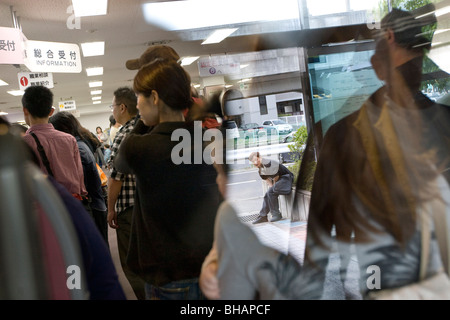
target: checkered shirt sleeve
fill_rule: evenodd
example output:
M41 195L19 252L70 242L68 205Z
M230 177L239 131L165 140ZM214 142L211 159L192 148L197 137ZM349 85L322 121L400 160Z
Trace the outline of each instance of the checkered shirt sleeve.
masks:
M121 128L117 133L113 143L111 147L111 154L110 159L108 163L111 167L111 178L118 181L122 181L122 185L121 190L116 203L116 209L118 213L122 212L127 208L134 205L135 188L135 180L134 175L122 173L116 170L113 164L121 143L124 139L133 129L138 118L134 118L121 127Z

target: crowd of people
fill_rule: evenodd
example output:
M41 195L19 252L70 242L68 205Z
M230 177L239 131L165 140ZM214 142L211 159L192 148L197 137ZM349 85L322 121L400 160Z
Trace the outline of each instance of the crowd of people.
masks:
M175 163L173 159L178 142L171 138L177 129L193 136L196 129L193 121L202 121L202 129L215 128L227 130L226 100L203 101L192 88L190 76L178 62L180 57L170 46L149 47L138 59L127 61L126 68L136 71L132 87L118 87L112 98L109 135L99 125L94 135L69 112L54 112L52 90L39 86L27 88L21 101L27 127L15 128L3 119L14 135L21 138L28 149L27 155L59 192L73 218L83 251L91 299L126 299L109 252L108 226L116 232L121 267L138 300L267 299L321 299L330 255L337 251L341 259L340 277L344 282L351 254L357 256L360 274L360 291L364 299L371 299L379 288L395 288L418 282L421 276L431 278L448 267L436 236L431 237L425 272L421 255L423 217L439 203L450 220L450 177L450 109L427 98L419 90L423 59L430 46L427 38L419 36L421 28L408 12L395 9L382 20L371 63L378 77L386 84L370 96L360 109L337 122L327 131L319 154L311 196L304 264L289 255L263 245L249 226L239 220L235 209L227 198L228 166L196 156L203 155L208 145L191 143L176 154L187 161ZM277 196L291 193L295 177L286 167L255 152L248 157L269 187L255 224L273 222L282 219ZM369 288L367 269L374 264L381 269L380 287ZM109 170L106 194L102 189L98 166ZM431 233L435 233L438 226L431 222Z

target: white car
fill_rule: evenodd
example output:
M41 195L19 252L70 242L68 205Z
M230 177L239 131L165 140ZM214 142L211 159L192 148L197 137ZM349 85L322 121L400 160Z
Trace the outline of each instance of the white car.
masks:
M276 128L277 132L280 134L288 134L292 132L293 131L293 127L289 124L279 119L274 119L270 120L267 120L263 122L263 126L270 126Z
M235 121L231 121L229 119L226 123L225 127L226 131L226 139L235 139L240 137L240 135L238 127Z

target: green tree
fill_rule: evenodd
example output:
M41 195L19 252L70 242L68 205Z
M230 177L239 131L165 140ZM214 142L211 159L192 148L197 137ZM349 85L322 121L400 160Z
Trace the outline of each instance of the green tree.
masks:
M300 167L302 157L304 149L308 136L307 128L304 125L299 127L293 136L293 143L288 146L291 152L294 152L300 154L299 160L298 158L293 165L289 167L289 169L294 175L294 186L296 183Z

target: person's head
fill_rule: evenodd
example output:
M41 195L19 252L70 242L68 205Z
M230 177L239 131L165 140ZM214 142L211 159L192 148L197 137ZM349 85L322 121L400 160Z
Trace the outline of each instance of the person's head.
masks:
M31 86L26 89L24 94L22 97L22 104L26 122L28 125L30 120L29 118L30 116L35 119L44 119L50 117L54 111L53 104L53 94L50 89L43 86Z
M114 115L110 115L109 119L110 123L110 127L114 126L116 123L116 119L115 121Z
M96 132L99 134L103 132L102 128L99 126L97 127L96 128Z
M132 70L138 70L146 64L151 62L156 59L165 59L177 61L181 58L176 51L172 48L168 46L164 45L156 45L150 47L142 54L140 58L136 59L128 60L126 64L127 69Z
M149 126L153 126L160 123L161 117L171 113L181 113L192 105L191 92L191 82L189 74L174 60L162 60L158 59L145 65L139 70L134 79L134 90L138 97L138 107L142 119L145 125Z
M249 161L254 165L257 167L259 167L261 164L261 157L259 152L252 152L249 156Z
M1 115L0 116L0 124L7 125L5 126L10 127L11 125L11 124L7 118Z
M137 105L137 98L135 93L132 88L128 87L120 87L114 91L112 103L112 110L114 119L119 123L123 125L124 124L131 119L137 116L138 112Z
M386 15L385 15L381 21L381 35L389 41L392 39L398 46L414 53L423 54L425 49L430 51L433 32L424 33L423 27L432 25L437 22L434 14L429 15L429 17L424 19L425 18L417 19L410 12L395 8Z
M18 136L24 136L28 130L27 127L19 123L12 123L10 128L9 130L11 134Z
M104 146L104 148L108 149L111 147L109 146L111 145L107 144L102 145Z
M82 135L80 131L81 126L79 122L73 114L69 112L65 111L61 111L49 117L49 123L51 123L56 130L64 132L69 134L75 137L81 137ZM101 127L97 127L97 133L99 129Z
M379 79L385 81L392 99L394 94L400 97L409 94L404 90L414 92L419 90L422 74L422 61L425 55L431 47L431 43L433 34L432 30L425 31L428 29L432 29L436 19L434 15L430 15L425 18L416 19L410 12L398 9L394 9L381 20L381 28L376 35L376 46L375 53L371 60L372 65Z

